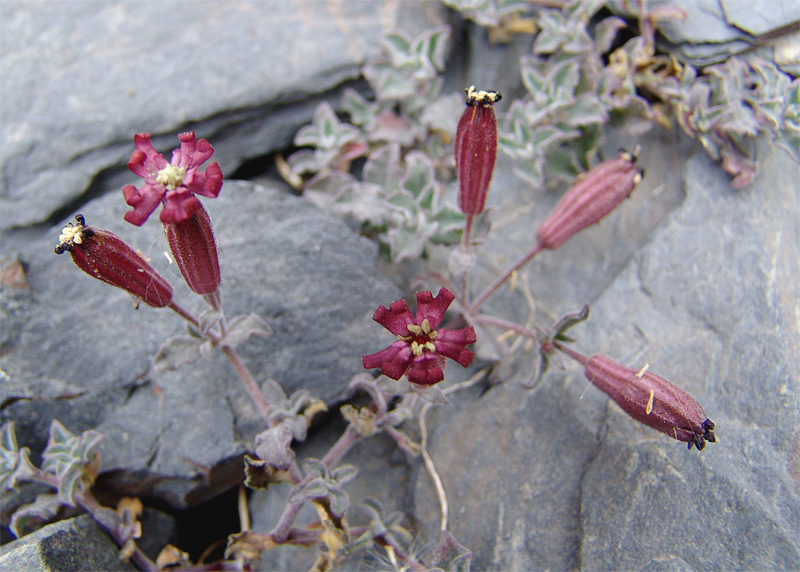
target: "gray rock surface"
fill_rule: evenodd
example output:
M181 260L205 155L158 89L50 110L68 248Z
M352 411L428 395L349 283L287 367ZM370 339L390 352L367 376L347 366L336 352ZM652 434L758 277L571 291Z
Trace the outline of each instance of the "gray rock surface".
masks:
M759 147L761 174L752 187L740 192L730 188L729 178L698 149L682 171L687 198L659 224L630 227L623 221L637 208L632 199L599 226L571 239L573 251L550 253L546 273L531 265L534 298L545 303L552 282L565 284L561 302L576 309L585 301L593 301L590 323L570 330L583 354L603 353L635 368L645 365L695 395L717 426L720 440L700 453L636 423L587 382L579 365L567 364L567 373L551 372L536 391L528 392L510 382L491 390L476 402L456 411L440 409L441 422L433 437L432 452L449 495L452 533L475 552L475 569L796 569L800 564L800 470L797 464L800 325L797 321L800 275L800 168L766 142ZM436 537L438 511L430 482L422 477L416 484L415 515L423 521L429 536ZM616 252L595 233L605 233L625 251L632 235L649 227L651 232L621 268L615 268ZM603 269L592 264L592 251L606 246L609 264Z
M518 387L531 370L530 347L518 346L508 382L485 392L478 386L429 413L430 449L450 498L450 531L475 553L473 569L797 569L800 565L799 435L800 325L797 321L800 277L800 168L765 142L759 148L760 174L752 188L735 192L719 167L679 134L656 131L638 139L612 132L604 145L605 157L640 142L646 179L617 212L553 252L543 252L521 273L517 291L504 290L486 306L487 313L542 325L590 301L592 319L572 331L584 353L601 352L634 367L645 364L695 395L718 426L719 441L699 453L632 421L587 382L576 364L553 370L535 392ZM151 130L158 150L172 150L176 132L193 129L214 143L217 159L228 174L245 160L285 147L322 98L334 100L342 83L357 78L359 65L379 51L378 37L398 24L414 34L448 17L439 4L396 0L205 3L175 24L178 2L49 4L48 12L11 0L0 3L1 229L39 225L3 236L0 392L3 420L15 419L21 445L42 451L50 419L58 418L73 432L94 428L105 433L101 484L129 494L158 497L181 507L195 504L242 480L241 456L264 425L224 356L159 375L149 361L165 338L185 333L182 321L168 311L133 307L129 295L93 280L51 252L64 217L78 211L128 240L170 278L180 299L199 312L204 305L182 286L155 220L138 229L124 223L119 187L136 179L125 168L134 131ZM257 311L277 335L248 341L240 350L259 380L275 378L290 392L304 387L330 403L343 398L349 377L360 370L360 355L384 348L391 337L369 320L376 306L399 299L402 293L375 272L376 248L330 216L284 192L227 180L219 199L207 202L219 239L227 314ZM424 544L438 539L439 506L420 458L408 460L384 435L358 445L345 459L362 470L347 487L353 506L366 494L410 515L406 523ZM501 154L490 193L495 232L481 249L472 287L479 289L531 246L535 227L554 206L562 191L534 192L520 183ZM711 61L748 44L741 39L792 19L794 5L767 18L742 20L731 3L684 2L691 18L666 34L682 51ZM495 81L511 94L519 80L503 76L517 62L501 48L489 46L473 33L466 77ZM275 495L252 495L253 530L268 531L285 502L286 486ZM261 569L308 568L314 550L293 549L265 554ZM341 430L334 423L297 448L299 457L320 457ZM22 552L39 567L47 544L33 536ZM78 545L97 531L65 523ZM15 256L23 265L28 281L12 278ZM535 308L522 295L526 275ZM83 204L111 189L114 194Z
M214 142L223 172L230 173L246 159L267 154L290 143L299 128L310 120L319 95L357 78L366 59L381 53L380 38L385 31L400 27L413 35L442 23L444 9L437 3L420 4L398 0L369 0L331 3L314 0L256 0L232 3L219 1L204 2L187 11L185 3L175 0L132 3L116 1L54 2L44 5L10 0L0 3L0 85L2 136L0 142L1 229L50 221L54 213L71 207L86 192L96 195L134 181L124 166L130 156L133 133L150 131L157 149L172 148L175 133L191 129ZM306 100L305 105L285 105Z
M769 0L757 1L727 0L653 0L647 3L651 10L661 6L678 6L686 12L686 19L664 19L659 21L658 30L671 44L670 48L679 52L682 56L698 66L703 66L721 62L733 55L749 49L763 37L800 21L800 4L793 0ZM614 0L610 4L617 13L631 15L630 3Z
M57 256L51 252L59 231L54 229L19 251L36 303L15 316L20 329L19 342L6 348L1 364L9 379L2 385L3 418L16 420L21 444L42 450L51 418L57 418L74 433L94 427L107 436L101 444L104 471L116 471L115 484L130 494L152 494L179 506L192 504L242 479L241 455L264 424L229 362L220 353L211 361L202 360L173 372L157 373L151 367L151 357L168 337L185 334L184 322L169 310L157 310L143 304L136 310L129 294L84 275L67 255ZM302 388L329 402L345 397L348 380L362 369L360 355L380 350L384 344L367 325L377 305L400 298L400 291L375 271L376 245L353 234L343 222L289 193L257 187L250 183L228 181L219 197L208 205L217 234L224 279L222 288L228 318L256 311L275 331L273 339L253 338L238 348L257 380L276 379L290 393ZM183 285L177 270L164 255L167 247L156 219L137 229L121 220L126 207L121 196L109 195L81 209L89 224L110 229L146 254L156 268L171 279L178 300L198 314L206 305Z
M0 548L0 569L17 572L75 572L120 571L137 570L131 563L119 561L119 550L111 538L97 526L89 515L83 515L46 526L35 532Z

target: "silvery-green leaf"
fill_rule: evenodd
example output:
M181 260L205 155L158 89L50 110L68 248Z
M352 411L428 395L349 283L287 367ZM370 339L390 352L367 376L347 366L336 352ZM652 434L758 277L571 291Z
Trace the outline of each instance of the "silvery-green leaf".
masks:
M297 485L289 492L289 501L294 503L298 502L302 502L313 499L326 498L329 494L329 489L325 482L320 478L316 478L303 485Z
M330 509L333 514L338 517L342 517L346 513L349 506L349 498L347 494L340 489L334 489L329 492Z
M412 384L412 388L415 393L421 397L423 401L436 405L443 405L451 403L449 400L444 394L438 385L427 386L423 386L415 384Z
M154 364L156 371L174 371L187 364L193 363L201 358L200 347L206 340L199 338L181 336L172 338L163 344L159 349L154 358Z
M406 171L405 175L401 181L401 186L415 197L419 197L421 193L435 182L434 167L432 162L426 154L417 151L413 151L408 153L405 159L406 165Z
M303 461L303 468L306 474L319 478L324 478L327 473L327 468L321 460L313 458L308 458Z
M62 504L58 497L53 494L46 493L38 495L33 503L22 506L13 514L9 523L9 528L14 535L18 538L31 531L28 525L35 520L46 522L56 516L57 513Z
M364 182L371 183L383 187L387 194L399 185L400 180L403 175L403 170L400 164L400 146L395 143L386 145L372 153L364 165L363 174L363 178Z
M204 335L219 321L220 317L220 312L213 310L209 310L204 312L199 316L200 328L200 333Z
M224 346L233 347L247 340L253 336L259 336L265 338L270 338L273 333L271 329L267 323L254 313L247 315L241 315L234 318L229 322L227 331L225 336L220 343Z
M331 474L331 478L341 484L345 484L350 481L356 476L358 472L358 468L352 465L341 465L332 470Z
M595 26L594 37L595 49L598 54L606 53L611 47L619 30L626 27L626 22L617 16L606 18Z
M282 423L263 432L257 435L255 441L255 452L259 459L263 460L272 467L278 470L286 470L291 466L295 459L295 454L291 449L291 444L293 437L293 433L291 428Z
M307 173L315 173L323 169L324 165L319 163L317 155L314 151L307 149L300 149L286 159L292 173L300 175Z
M444 70L445 62L444 58L450 34L450 26L441 26L426 31L415 38L411 50L423 56L432 63L436 71L440 72Z

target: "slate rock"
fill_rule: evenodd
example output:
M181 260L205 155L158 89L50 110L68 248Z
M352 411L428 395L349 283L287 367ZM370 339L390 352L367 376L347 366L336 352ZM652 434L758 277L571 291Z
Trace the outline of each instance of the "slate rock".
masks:
M153 355L168 338L186 334L185 323L168 309L156 310L142 303L137 311L130 295L83 274L66 255L52 254L61 224L19 250L36 303L25 312L19 342L7 348L0 362L9 379L2 384L3 418L16 420L19 443L41 453L51 418L57 418L73 433L94 428L106 435L100 446L109 483L129 495L151 494L179 506L194 504L242 481L241 457L265 425L228 361L220 354L170 372L157 373L151 366ZM371 317L376 307L400 298L401 293L375 270L377 245L352 233L341 220L290 194L244 182L226 181L219 197L207 205L217 233L223 277L222 291L227 318L255 311L275 332L271 339L253 338L238 349L259 383L271 378L281 383L289 395L302 387L329 404L346 396L349 379L362 370L361 355L378 351L386 345L372 327ZM175 299L199 315L208 306L184 285L175 266L168 261L163 233L156 218L137 229L121 220L127 207L119 195L98 199L81 209L89 224L114 231L143 253L175 287Z
M656 224L639 227L622 224L634 198L598 226L575 237L565 245L592 252L598 239L608 256L608 267L592 266L577 251L547 260L549 272L538 272L534 261L529 269L534 298L556 315L567 303L580 308L579 292L593 303L589 322L570 331L583 354L603 353L634 368L646 365L694 395L717 426L718 442L699 452L633 421L586 380L579 365L568 363L566 373L553 369L534 392L515 385L529 373L522 368L503 385L493 388L470 406L438 408L439 424L432 432L430 450L448 493L451 533L474 552L474 569L796 569L800 563L800 502L797 458L800 330L796 320L800 266L800 167L764 140L759 145L760 175L744 192L730 188L730 178L697 147L682 170L663 162L666 189L681 171L687 197ZM415 482L415 513L425 539L437 538L439 511L432 485L423 472ZM607 246L599 232L621 240L621 254ZM563 283L563 303L551 304L550 290ZM527 219L516 211L515 227ZM655 210L665 212L655 193ZM627 251L627 260L619 266L616 260ZM502 302L492 310L510 311Z
M320 95L358 77L365 60L381 53L380 37L395 27L413 35L443 23L446 12L440 4L377 0L330 4L313 0L254 0L234 3L204 2L187 11L180 0L138 3L94 1L40 5L12 0L0 3L0 72L4 78L0 87L2 135L0 146L2 229L51 221L60 211L85 200L83 193L96 196L135 180L124 166L130 156L133 133L148 131L154 134L153 142L159 150L171 149L177 132L192 130L214 142L223 172L230 173L249 158L267 154L290 144L299 128L310 121Z
M595 347L636 367L646 364L695 396L716 425L719 442L692 456L682 447L637 425L611 404L608 408L608 431L599 454L585 474L581 516L584 538L581 563L588 569L644 567L673 558L696 570L741 569L797 569L800 565L800 469L797 464L800 375L797 359L800 340L796 303L800 298L800 168L763 140L758 148L762 167L753 187L740 191L731 189L725 176L701 153L691 158L684 173L688 197L682 208L636 257L594 308L587 335L578 331L582 348Z
M743 2L739 0L653 0L647 4L651 10L660 6L677 6L683 9L687 16L684 20L674 19L663 19L657 23L658 31L667 41L669 51L676 51L684 58L699 67L721 62L734 55L749 49L763 37L800 21L800 5L793 0L775 0L752 2ZM624 1L614 0L609 5L616 13L632 17L637 16Z
M33 533L0 548L0 569L18 572L96 572L100 570L130 571L137 570L131 563L119 561L119 550L114 542L100 527L96 525L90 515L81 516L58 522L44 527Z

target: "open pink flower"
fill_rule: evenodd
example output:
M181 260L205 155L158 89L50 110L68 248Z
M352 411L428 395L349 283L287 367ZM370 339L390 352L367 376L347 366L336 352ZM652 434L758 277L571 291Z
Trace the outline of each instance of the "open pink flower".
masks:
M138 226L143 224L161 202L165 205L159 217L162 222L181 222L187 219L200 209L200 203L195 194L211 198L215 198L219 193L222 185L222 171L217 163L210 164L204 172L197 171L199 167L213 155L214 149L204 138L197 141L194 132L179 134L181 144L180 148L173 151L170 164L161 154L157 153L150 140L151 135L147 133L136 134L134 140L136 149L131 156L128 167L133 173L145 179L146 184L140 189L132 185L128 185L123 188L123 194L127 204L135 208L124 215L125 220Z
M445 358L450 358L466 368L471 362L475 354L465 347L477 340L472 326L458 330L436 329L441 322L447 309L455 298L453 293L442 287L435 299L430 292L418 292L416 316L412 315L405 301L401 300L392 303L389 308L379 306L372 319L397 336L397 341L382 351L362 357L364 367L368 369L380 367L383 374L396 380L407 373L410 382L422 385L433 385L444 379Z

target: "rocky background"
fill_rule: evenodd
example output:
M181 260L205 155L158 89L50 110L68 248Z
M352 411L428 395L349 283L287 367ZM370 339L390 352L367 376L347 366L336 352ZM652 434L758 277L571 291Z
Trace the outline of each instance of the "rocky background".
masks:
M333 406L347 399L347 380L361 369L360 356L386 346L384 332L369 320L375 308L404 295L377 267L377 247L340 221L290 193L271 168L272 153L286 150L321 100L337 106L344 86L364 89L359 66L379 52L382 33L398 28L412 35L442 23L453 27L445 89L455 92L472 83L518 92L517 59L531 44L490 45L484 32L437 3L393 0L205 2L188 9L185 2L4 2L0 3L2 275L1 419L15 421L20 445L41 453L52 418L76 432L93 428L105 434L101 484L115 494L139 495L151 507L152 537L193 551L237 530L219 530L217 511L235 511L235 497L224 493L242 482L242 458L260 427L257 412L222 356L166 374L153 371L152 356L165 339L186 330L167 310L135 307L128 294L93 281L53 251L60 228L75 213L126 238L179 286L157 221L137 228L122 222L121 186L138 181L126 168L135 132L151 131L158 150L171 150L179 132L193 130L210 141L227 180L218 199L206 202L218 234L227 315L257 312L276 334L242 345L242 354L258 379L275 378L289 393L304 387ZM603 146L608 156L641 143L645 180L619 211L554 252L545 252L526 268L539 323L589 302L593 316L572 332L584 354L604 353L635 368L645 365L692 393L717 425L718 442L699 453L635 423L587 383L577 365L550 372L536 390L524 390L516 382L529 376L532 355L520 347L506 384L472 388L429 414L430 450L449 495L451 533L474 552L474 570L568 569L736 570L800 568L800 407L800 168L765 139L756 148L760 175L746 190L733 190L728 177L696 144L675 131L655 130L641 137L612 132ZM407 458L389 439L380 436L355 448L345 460L362 468L348 487L352 504L367 495L406 515L420 547L438 539L439 506L420 458ZM477 287L530 247L533 233L561 194L534 192L514 177L510 161L500 154L488 203L494 207L494 233L481 249ZM706 58L737 51L743 30L760 36L800 18L790 2L755 3L748 18L731 2L681 2L691 17L666 35L686 56ZM85 516L4 546L0 562L14 569L106 569L116 550ZM299 456L319 456L344 427L334 410L297 449ZM252 494L253 530L269 530L288 490ZM262 569L306 569L314 560L313 550L290 549L264 555ZM497 315L516 320L530 311L524 294L505 291L487 306ZM30 487L3 499L3 523L15 505L32 500L37 491ZM455 381L466 379L486 363L464 371L448 368ZM185 514L203 524L181 534ZM176 288L178 298L199 309L187 289Z

